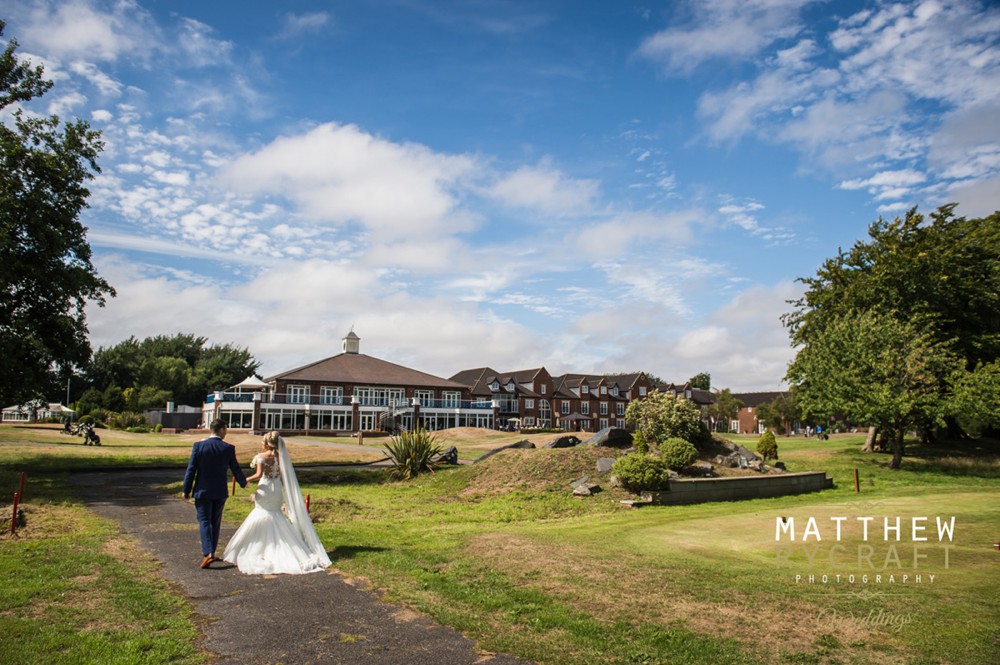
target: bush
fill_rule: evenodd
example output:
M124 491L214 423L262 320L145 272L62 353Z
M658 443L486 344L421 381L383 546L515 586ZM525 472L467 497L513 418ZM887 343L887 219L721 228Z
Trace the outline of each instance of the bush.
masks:
M762 434L755 451L763 458L765 462L770 459L778 459L778 448L774 434L769 429Z
M669 470L660 458L638 453L630 453L617 459L611 469L611 473L617 477L625 489L636 493L644 491L656 491L668 488Z
M148 433L151 431L151 427L148 425L143 425L141 426L136 426L128 427L125 431L132 433Z
M154 428L155 433L161 433L163 429L163 425L159 423L157 423Z
M676 437L697 443L705 437L704 428L699 407L693 401L668 393L654 392L645 398L632 401L626 409L626 422L645 434L648 443L654 443L658 445L669 438Z
M122 430L126 430L132 427L142 427L147 425L143 415L135 412L124 411L120 413L112 413L108 414L107 422L110 428Z
M418 428L413 430L405 431L391 438L390 442L386 445L388 455L395 466L393 473L396 478L410 479L426 471L432 471L433 464L432 460L441 453L441 449L432 435L422 428Z
M679 470L692 464L698 459L698 452L695 446L688 441L677 437L672 437L660 444L659 449L660 455L663 462L668 469Z
M633 444L635 447L637 452L641 454L649 454L649 446L644 434L640 431L637 431L633 436Z

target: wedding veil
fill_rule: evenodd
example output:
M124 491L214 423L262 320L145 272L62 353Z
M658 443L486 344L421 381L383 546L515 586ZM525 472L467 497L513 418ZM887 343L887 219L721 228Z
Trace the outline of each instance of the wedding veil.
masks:
M284 500L289 519L301 535L310 552L315 555L319 563L324 567L331 565L331 561L328 556L324 547L318 537L305 506L299 484L283 437L279 436L277 449L280 473L283 485Z

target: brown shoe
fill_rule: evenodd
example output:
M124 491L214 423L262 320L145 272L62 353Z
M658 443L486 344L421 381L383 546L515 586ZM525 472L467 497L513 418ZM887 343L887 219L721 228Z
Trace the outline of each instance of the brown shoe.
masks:
M204 556L199 568L204 569L209 568L211 563L213 562L214 558L211 554Z

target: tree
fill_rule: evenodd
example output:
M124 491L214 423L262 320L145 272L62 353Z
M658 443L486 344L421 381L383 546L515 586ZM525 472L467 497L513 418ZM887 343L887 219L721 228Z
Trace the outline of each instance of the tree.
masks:
M709 416L718 421L725 423L726 427L726 431L729 431L729 424L738 418L739 410L744 406L743 402L734 396L729 388L720 391L717 395L716 402L708 406Z
M647 441L659 444L674 436L699 445L704 437L700 409L693 401L667 393L655 391L645 398L631 401L626 409L626 422L643 432Z
M951 377L952 395L951 413L955 413L960 425L968 432L974 435L978 435L987 430L1000 428L1000 362L979 365L971 372L958 371Z
M926 326L901 320L895 312L880 314L870 311L862 311L850 316L835 317L828 320L826 329L816 334L808 345L799 350L787 373L788 380L799 386L798 399L800 407L807 417L839 412L855 422L869 423L890 434L893 453L891 468L899 468L904 451L903 436L909 429L927 423L941 423L951 405L942 386L942 379L963 369L961 358L946 343L940 342Z
M111 347L98 349L85 373L92 386L103 391L106 399L102 406L107 409L117 411L127 407L134 410L161 407L169 400L184 404L200 404L209 392L233 385L256 371L259 365L248 349L236 347L228 344L207 346L207 338L183 333L170 336L158 335L139 341L131 337ZM129 391L128 396L122 399L123 391Z
M10 124L0 123L0 321L0 403L17 403L40 395L56 374L61 375L63 384L72 369L87 362L91 354L84 309L89 300L103 306L106 297L116 295L111 286L97 274L91 263L91 250L86 240L86 229L78 219L90 193L84 185L99 169L96 159L103 147L99 132L91 130L84 120L63 125L57 116L35 117L24 114L20 107L9 112ZM53 84L42 79L43 69L18 60L15 54L18 42L11 38L0 58L0 110L42 96ZM0 37L6 24L0 21Z
M892 328L885 318L890 316L901 324L892 331L913 344L912 327L919 329L919 343L940 352L948 351L961 362L954 375L951 363L937 363L942 373L935 376L939 404L944 404L952 383L963 373L1000 359L1000 211L982 219L967 219L954 216L954 204L937 208L929 223L913 209L891 222L880 219L869 227L868 237L823 263L815 277L799 280L808 287L803 297L791 303L796 309L782 318L800 354L811 346L829 342L831 325L865 314L875 315L881 327ZM844 413L838 404L828 402L826 413L816 412L816 394L828 380L822 375L812 375L809 384L800 384L799 398L809 400L812 418ZM944 423L957 433L956 402L944 407L944 420L936 416L911 425L923 431L932 432L932 425ZM855 333L860 346L869 346L874 340L862 339L867 333L858 326ZM875 382L883 371L877 370L866 379ZM872 425L877 423L851 418L857 423ZM829 376L837 373L832 367Z
M790 424L800 419L800 413L793 391L786 395L782 394L767 402L760 404L757 409L758 419L763 422L766 426L775 428L781 434L787 433L787 429Z
M688 382L692 388L696 388L707 391L711 389L711 375L706 372L701 372L688 380Z

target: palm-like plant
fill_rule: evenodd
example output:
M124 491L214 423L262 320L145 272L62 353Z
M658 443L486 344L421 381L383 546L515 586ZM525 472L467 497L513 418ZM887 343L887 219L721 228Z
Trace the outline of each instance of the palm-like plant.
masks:
M441 454L441 449L433 435L419 427L413 430L404 431L398 435L393 437L387 447L387 453L395 466L393 473L397 478L410 479L426 471L433 471L434 459Z

